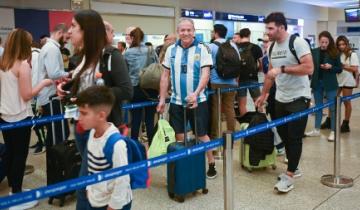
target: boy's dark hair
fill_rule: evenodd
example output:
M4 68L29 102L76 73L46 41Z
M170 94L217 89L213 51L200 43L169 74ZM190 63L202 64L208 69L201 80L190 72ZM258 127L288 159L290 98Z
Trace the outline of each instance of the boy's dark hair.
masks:
M105 86L99 86L95 85L90 87L79 93L77 98L76 103L79 107L87 105L90 107L95 107L103 105L111 107L113 107L113 106L115 102L115 97L111 89Z
M241 37L240 35L241 34L237 32L233 34L236 35L237 35Z
M227 28L222 24L216 24L212 27L214 28L214 33L217 33L221 38L225 38L227 33Z
M246 38L250 37L251 33L252 32L248 29L250 28L244 28L240 30L239 33L240 37L242 38Z
M277 27L278 25L278 27L282 25L286 28L284 29L287 30L287 22L285 17L283 13L281 12L274 12L270 14L269 14L264 21L265 24L267 24L271 22L274 22Z

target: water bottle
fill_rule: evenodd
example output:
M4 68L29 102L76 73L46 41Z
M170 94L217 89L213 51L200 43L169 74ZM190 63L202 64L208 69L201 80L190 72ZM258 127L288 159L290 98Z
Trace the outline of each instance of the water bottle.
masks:
M95 74L95 84L99 86L104 86L105 84L105 82L102 77L102 73L98 72Z

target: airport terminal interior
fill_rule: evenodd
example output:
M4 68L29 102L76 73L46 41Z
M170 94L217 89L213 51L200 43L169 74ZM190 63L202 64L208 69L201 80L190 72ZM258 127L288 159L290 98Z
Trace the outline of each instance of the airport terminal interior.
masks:
M219 38L242 46L234 40L237 34L242 38L245 28L252 32L246 41L259 46L262 55L254 59L259 67L256 78L256 84L261 83L259 90L263 91L263 84L277 70L274 80L282 84L279 76L294 70L283 65L265 71L263 59L267 56L269 49L266 44L270 41L277 41L277 35L268 34L268 15L274 12L284 13L287 34L296 34L306 45L309 55L315 56L315 52L318 48L320 62L323 68L329 56L324 58L322 46L324 36L328 38L327 46L332 44L339 55L337 60L343 62L340 58L340 52L347 56L348 52L355 63L340 63L339 71L334 74L336 86L334 91L322 90L327 96L321 95L321 100L314 97L319 95L317 90L311 88L319 84L324 86L327 73L315 74L310 79L318 79L319 83L311 81L302 90L309 89L309 107L316 107L319 103L326 102L331 93L335 95L341 90L351 96L352 111L350 120L346 121L344 117L349 115L348 104L341 103L341 108L335 110L336 114L340 109L340 124L331 129L329 118L332 112L327 107L321 110L321 114L310 113L302 137L303 142L301 156L296 171L289 171L285 148L273 143L275 162L264 167L250 169L243 166L243 138L235 139L232 164L232 174L225 179L225 160L222 147L214 149L216 172L209 175L211 165L209 155L205 156L207 194L200 189L186 194L183 201L171 198L169 191L169 174L166 163L149 169L151 184L145 189L132 189L131 210L196 210L200 209L215 210L249 209L280 210L360 210L360 91L359 87L360 31L360 0L176 0L165 1L157 0L59 0L55 1L39 0L1 0L0 5L0 49L6 46L8 35L13 33L15 28L22 28L31 33L33 42L38 42L39 58L48 42L57 39L53 28L63 24L70 33L62 35L60 44L55 41L62 56L63 72L70 70L69 61L64 59L64 53L69 59L85 48L77 48L73 41L75 16L80 11L92 9L100 14L107 34L110 26L111 39L107 37L108 45L121 52L123 61L130 73L126 77L134 87L133 98L125 99L122 104L138 103L139 94L148 99L143 101L158 101L159 89L146 93L138 84L134 85L134 77L131 73L132 65L142 58L130 54L134 44L127 40L130 35L133 40L134 31L139 29L143 34L140 46L151 45L157 54L155 62L163 64L162 70L173 76L168 83L173 85L172 94L176 94L177 86L172 84L175 80L172 71L178 70L184 73L183 66L177 68L170 65L184 47L178 47L183 41L181 33L182 21L193 24L194 30L192 39L200 42L198 50L208 51L210 61L211 51ZM30 145L36 145L28 151L22 189L36 189L47 185L47 146L37 147L39 136L32 126ZM120 132L124 132L124 127L129 129L129 136L133 137L133 116L138 116L143 122L136 128L139 133L135 136L148 150L149 144L149 133L147 110L139 113L123 109L121 116ZM63 207L56 198L51 205L47 198L43 198L29 209L82 210L77 207L76 193L66 196ZM222 104L220 109L211 109L212 102L208 102L210 112L205 117L211 116L221 110L219 128L208 120L200 119L200 125L206 124L210 139L213 139L213 130L227 131L228 123L227 104ZM3 163L6 159L0 147L0 206L5 205L12 192L7 178L1 179L6 170ZM322 180L322 176L328 175L342 175L350 179L351 184L345 185L336 181L328 186ZM243 110L254 113L257 109L252 97L253 91L250 87L246 92ZM338 75L350 68L354 69L349 74L355 84L350 86L341 82ZM69 141L77 138L77 121L68 119ZM283 181L281 176L289 176L292 181L285 191L280 191L277 182ZM241 109L235 111L235 133L245 129L240 122ZM154 127L159 117L155 112L156 103L153 108L151 128L155 133L158 126ZM217 32L214 25L225 27L227 32L223 37L213 37ZM5 124L10 114L2 113L0 127L5 130ZM240 96L234 94L230 109L236 109L233 104L239 105ZM169 109L163 117L168 120L173 116L175 109ZM280 104L290 104L299 99L307 101L307 97L297 97L292 100ZM59 85L66 80L60 80L52 87L59 95ZM84 63L80 59L73 69L76 73ZM318 125L318 115L322 116L321 128L314 129L314 125ZM301 65L306 62L303 55L294 65ZM0 136L0 146L5 146L3 130ZM339 46L341 42L347 45L348 51L342 51ZM6 78L6 72L1 68L0 81ZM150 54L145 54L144 59L145 68L148 63ZM215 70L209 67L211 84ZM41 135L45 138L47 128L56 129L50 126L42 129L46 132ZM229 180L231 184L230 190L224 187ZM171 105L178 98L171 96ZM2 106L10 104L0 99ZM174 42L166 43L174 35ZM12 97L3 90L4 97ZM227 194L232 191L232 202ZM161 51L164 46L168 47L168 51ZM194 54L194 60L198 59L199 54ZM28 209L23 207L5 209ZM317 70L314 62L314 72L323 70ZM3 58L0 53L0 66ZM338 64L332 63L329 69ZM121 75L119 79L124 80L125 76ZM313 67L312 56L309 61ZM97 77L94 84L99 85ZM188 66L186 71L193 72ZM294 48L300 45L298 40ZM190 123L185 125L190 130ZM291 85L284 90L292 89ZM190 137L195 133L189 132ZM42 41L45 36L48 40ZM101 80L102 85L107 83ZM275 139L281 136L275 135Z

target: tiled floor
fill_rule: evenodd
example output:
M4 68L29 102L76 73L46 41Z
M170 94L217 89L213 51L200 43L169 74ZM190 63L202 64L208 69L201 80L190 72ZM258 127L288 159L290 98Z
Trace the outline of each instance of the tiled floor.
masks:
M326 140L329 131L321 131L322 136L314 138L305 138L304 141L303 153L300 165L303 176L297 179L296 178L295 189L287 194L277 194L273 190L277 175L286 169L286 165L282 162L283 158L279 156L276 171L269 168L265 170L258 170L250 173L242 169L239 164L239 141L235 145L233 166L234 168L234 197L235 209L281 209L285 210L289 209L306 210L311 209L322 210L337 209L335 210L347 209L351 210L360 209L360 105L360 100L356 99L353 104L354 111L351 122L351 133L341 135L341 174L349 176L354 179L354 187L346 189L336 189L325 186L320 183L320 176L333 172L333 158L334 144ZM207 181L209 192L207 195L203 195L199 192L196 196L191 196L187 197L184 203L178 203L170 199L167 194L166 187L166 167L162 166L151 170L152 176L152 184L150 188L146 190L138 190L134 191L133 209L138 210L166 209L173 210L196 210L200 209L215 210L224 209L223 204L224 198L222 172L223 166L221 161L216 162L219 175L216 179ZM35 166L35 172L25 177L24 182L24 188L33 188L43 186L45 182L44 162L45 154L35 156L29 153L28 163ZM54 206L49 206L46 200L42 200L36 209L60 209L65 210L74 208L76 200L74 197L68 199L65 206L61 208ZM6 180L0 184L0 195L5 196L8 192ZM308 129L313 127L314 118L312 114L309 118Z

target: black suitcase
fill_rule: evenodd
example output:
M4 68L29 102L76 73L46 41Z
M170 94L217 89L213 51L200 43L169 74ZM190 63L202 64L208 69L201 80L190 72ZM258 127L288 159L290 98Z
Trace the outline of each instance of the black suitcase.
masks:
M66 140L64 121L61 121L63 142L56 142L55 135L55 126L53 122L52 125L53 145L47 147L46 155L47 167L47 185L53 184L74 178L78 178L81 165L81 157L78 151L74 140ZM74 193L74 191L50 197L47 203L52 204L54 199L60 199L60 207L64 206L65 201L65 197ZM56 97L51 97L50 108L51 115L53 115L53 102L56 100L60 100ZM61 114L63 112L62 105L60 105Z
M173 199L177 198L176 200L179 202L184 202L186 195L190 193L196 193L196 191L201 189L203 194L207 194L208 190L206 187L206 175L205 156L205 152L202 152L195 155L178 160L167 164L167 188L169 197ZM186 116L186 108L184 108L184 142L179 142L171 143L168 147L167 151L168 153L180 150L189 147L196 145L198 142L198 138L196 130L196 120L195 109L194 112L194 126L193 130L195 134L195 139L188 140L187 135L187 131L186 127L187 123Z

